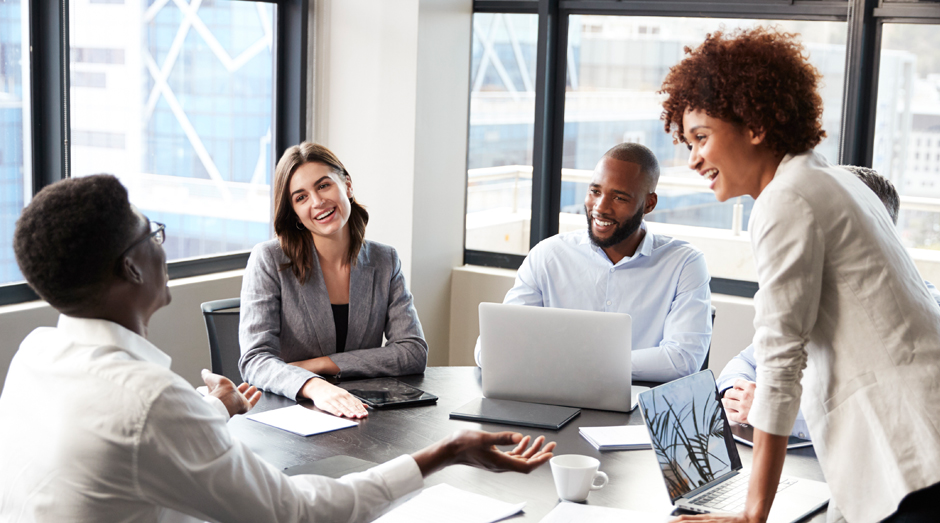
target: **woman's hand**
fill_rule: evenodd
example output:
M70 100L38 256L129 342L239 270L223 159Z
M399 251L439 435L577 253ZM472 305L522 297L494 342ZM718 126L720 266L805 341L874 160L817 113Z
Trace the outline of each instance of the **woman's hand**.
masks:
M365 405L345 390L329 383L322 378L310 378L301 389L301 396L311 399L316 407L334 415L352 418L365 418L368 414Z
M539 436L529 445L530 437L517 433L507 432L493 433L465 430L456 433L451 436L412 455L424 477L451 464L464 464L487 470L498 472L513 471L527 473L548 461L556 444L552 442L543 445L545 437ZM517 445L511 451L500 451L496 445Z

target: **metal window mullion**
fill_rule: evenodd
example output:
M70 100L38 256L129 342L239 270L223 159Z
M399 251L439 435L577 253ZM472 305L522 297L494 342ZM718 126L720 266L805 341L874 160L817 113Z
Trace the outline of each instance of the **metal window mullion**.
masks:
M30 73L32 138L32 195L46 186L67 177L69 168L68 159L68 93L69 56L68 51L68 16L66 0L51 1L30 0Z
M532 203L530 234L530 247L558 232L559 224L562 154L563 156L566 55L568 32L568 16L560 13L557 0L541 0L539 4L539 27L538 31L533 161Z
M872 14L879 0L852 0L848 21L849 31L847 45L842 120L842 140L840 146L840 164L871 166L873 150L879 54L880 35L879 24Z
M272 142L272 174L278 158L288 147L298 144L306 138L307 92L307 68L308 0L281 0L277 5L273 68L275 81L274 102L274 134Z
M845 20L847 1L810 2L799 1L790 3L777 2L679 1L647 0L633 0L614 2L606 1L562 0L560 6L561 11L570 14L616 15L623 16L671 16L694 17L749 18L775 18L809 20Z
M504 0L475 0L473 3L473 13L502 13L525 14L536 14L538 11L538 2L531 0L508 1Z
M877 18L892 19L890 21L894 21L907 20L918 23L936 23L940 22L940 5L932 2L919 2L915 3L901 2L892 2L888 3L882 2L880 6L876 6L874 10L874 16Z

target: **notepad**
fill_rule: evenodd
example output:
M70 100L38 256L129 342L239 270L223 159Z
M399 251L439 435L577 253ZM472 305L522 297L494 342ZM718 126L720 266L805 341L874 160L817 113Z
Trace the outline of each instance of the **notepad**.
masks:
M508 503L478 494L462 490L447 484L440 484L424 489L421 493L377 519L375 523L437 523L443 521L451 523L492 523L521 512L526 502L516 504Z
M622 426L590 427L580 427L579 431L582 436L597 449L602 451L651 449L651 441L645 425L624 425Z
M353 427L358 423L346 419L311 410L299 405L292 406L244 416L251 420L271 426L303 436L308 436Z

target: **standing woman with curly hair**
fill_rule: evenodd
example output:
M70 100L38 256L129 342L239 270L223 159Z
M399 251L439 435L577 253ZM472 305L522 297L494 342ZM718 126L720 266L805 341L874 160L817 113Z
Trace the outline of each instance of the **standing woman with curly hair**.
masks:
M820 74L808 61L794 35L759 28L726 34L715 32L669 72L663 86L665 130L690 147L689 166L708 180L719 201L747 194L756 199L749 226L760 288L755 297L757 384L749 421L755 428L753 469L744 513L732 516L686 516L681 520L736 521L765 521L771 508L786 453L786 442L801 402L821 465L832 492L830 511L837 510L849 521L940 521L936 500L940 495L940 330L940 313L902 244L882 203L856 176L830 163L813 150L825 135L821 127L822 102L817 90Z
M273 193L275 239L256 245L250 256L242 284L239 338L242 354L238 365L245 380L255 386L295 399L310 398L317 407L337 415L358 418L368 415L364 405L344 390L326 381L322 376L364 377L389 376L422 373L426 367L428 347L394 248L364 238L369 213L355 200L351 176L335 154L321 145L305 142L287 149L276 166Z

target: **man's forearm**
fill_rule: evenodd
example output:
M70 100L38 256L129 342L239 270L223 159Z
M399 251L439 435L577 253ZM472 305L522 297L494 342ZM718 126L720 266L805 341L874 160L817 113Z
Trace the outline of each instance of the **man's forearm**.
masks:
M752 467L745 511L748 520L752 522L765 522L769 514L777 489L786 455L788 437L774 435L755 428L754 433L754 446Z
M426 477L435 472L447 466L453 458L453 451L448 449L446 442L450 440L448 439L431 445L412 454L412 457L416 462L423 477Z

